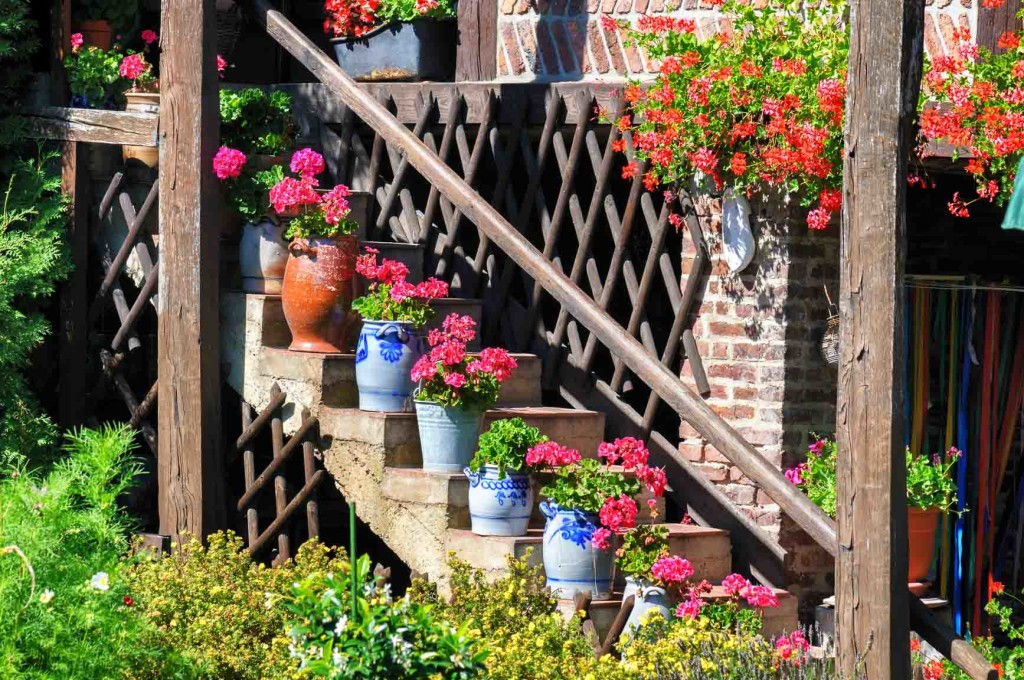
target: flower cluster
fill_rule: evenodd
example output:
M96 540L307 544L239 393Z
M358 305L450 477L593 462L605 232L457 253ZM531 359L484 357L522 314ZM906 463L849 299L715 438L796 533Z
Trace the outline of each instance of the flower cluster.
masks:
M313 149L305 148L296 151L291 157L290 170L298 176L282 176L269 190L269 202L279 216L289 219L289 225L284 235L288 239L319 237L331 238L354 233L359 225L348 218L350 207L347 199L350 194L349 188L341 184L326 192L318 192L319 181L316 176L325 170L324 158Z
M455 4L453 0L325 0L324 5L325 19L323 25L324 32L336 38L358 38L367 34L380 26L394 22L407 22L422 18L431 18L440 19L454 16Z
M247 161L246 155L242 152L222 145L214 156L213 163L214 171L217 177L222 181L230 179L239 178Z
M796 666L801 666L808 661L810 645L804 634L801 630L796 630L787 635L780 636L775 642L775 649L780 661Z
M638 508L636 502L629 496L623 493L617 498L610 497L606 499L599 513L599 518L602 525L611 533L619 533L635 527Z
M651 569L651 573L654 578L668 584L675 584L682 583L690 579L694 573L694 569L689 560L676 556L667 556L658 560Z
M448 293L448 284L433 277L415 285L408 283L406 279L409 273L408 267L399 261L384 259L378 264L377 257L379 251L368 246L356 261L356 272L370 281L367 293L353 301L352 306L364 319L383 321L401 321L410 322L419 327L432 317L434 312L430 305L433 300L445 297Z
M435 329L429 333L427 339L430 351L418 360L411 371L411 377L420 383L418 399L470 411L485 411L496 403L499 385L507 379L518 364L506 350L498 348L487 348L475 355L467 351L466 344L475 337L475 323L470 317L451 314L444 320L442 330Z
M689 560L675 555L665 554L654 563L648 576L671 592L679 603L676 610L676 617L694 619L706 614L719 621L736 622L745 618L759 618L764 609L778 607L778 597L771 588L753 584L740 574L730 574L721 583L726 598L711 602L705 597L713 591L711 583L706 580L694 582L695 569ZM731 623L727 628L736 628Z
M142 31L141 35L144 45L142 52L129 51L121 60L118 71L120 76L131 82L129 92L157 92L159 87L153 67L147 60L145 54L158 39L157 33L149 29Z
M1001 53L996 54L974 43L969 27L952 29L953 44L950 53L929 59L926 64L920 103L920 156L927 157L933 144L943 143L953 146L955 155L969 157L965 170L975 179L977 197L966 201L957 192L948 205L951 214L960 217L969 217L969 205L981 200L1004 205L1012 190L1018 163L1024 155L1024 52L1021 42L1022 32L1006 32L997 40ZM1001 7L1006 0L986 0L991 7ZM916 174L910 177L911 184L925 184Z
M753 3L736 0L715 0L728 19L717 34L699 39L694 20L643 16L634 28L606 17L607 29L627 28L631 41L660 63L660 72L652 84L632 82L623 93L632 110L613 120L621 132L631 134L616 141L616 149L631 154L622 177L642 179L646 189L666 188L671 193L697 176L722 189L727 185L742 194L767 186L797 194L808 209L808 226L823 230L841 205L842 141L848 39L846 30L839 30L846 4L841 0L825 0L812 6L799 0L783 0L771 11L756 10Z
M573 464L582 459L579 451L559 444L553 441L544 441L530 448L526 455L526 464L535 467L546 467L553 468Z

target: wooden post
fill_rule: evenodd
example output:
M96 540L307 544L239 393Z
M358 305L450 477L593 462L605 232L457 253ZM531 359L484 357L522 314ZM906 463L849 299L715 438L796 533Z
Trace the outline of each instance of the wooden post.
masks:
M907 572L907 537L903 352L906 166L922 66L923 0L855 0L851 6L851 23L841 264L841 343L837 429L839 454L837 515L839 535L836 582L838 654L842 677L905 680L910 678Z
M218 138L218 88L214 22L215 0L162 0L159 202L160 243L158 356L159 394L159 504L161 533L176 537L186 530L202 537L223 526L219 343L219 245L217 189L211 165Z
M497 0L461 0L458 5L457 14L459 41L457 48L455 80L459 82L470 81L486 81L494 79L497 74L497 39L498 25Z
M978 45L983 46L994 52L1003 52L998 46L999 37L1005 32L1020 30L1021 24L1016 15L1024 4L1021 0L1005 0L1001 6L991 8L982 6L978 8L977 29L976 41Z

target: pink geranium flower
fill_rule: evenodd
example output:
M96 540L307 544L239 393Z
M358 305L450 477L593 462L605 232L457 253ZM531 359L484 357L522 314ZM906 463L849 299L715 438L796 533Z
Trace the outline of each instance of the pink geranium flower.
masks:
M145 62L144 57L140 54L131 54L124 57L121 62L119 68L119 74L123 77L130 80L136 80L143 75L149 70L149 64Z
M324 171L325 167L325 162L323 156L310 148L304 148L296 151L291 158L290 167L291 171L300 175L303 180L311 183L316 187L315 177Z
M546 441L537 444L528 450L525 460L528 466L558 467L575 463L582 459L579 451L561 445L553 441Z
M75 33L70 36L70 41L71 47L73 52L78 52L84 44L84 36L80 33Z
M239 177L247 159L244 153L238 150L222 145L214 157L213 161L213 165L216 176L222 181L231 178L235 178Z
M152 44L158 40L158 34L151 30L147 29L142 31L140 36L143 42L147 45Z
M666 556L659 559L652 567L652 575L656 578L668 584L677 584L685 581L694 575L694 569L691 563L686 559L676 556Z
M613 532L618 533L636 526L636 517L638 509L634 500L626 494L621 494L618 499L614 498L607 498L599 513L600 523Z

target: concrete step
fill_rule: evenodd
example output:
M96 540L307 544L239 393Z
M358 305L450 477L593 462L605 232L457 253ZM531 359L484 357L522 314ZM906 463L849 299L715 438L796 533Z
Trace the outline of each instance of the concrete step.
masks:
M507 556L523 558L531 547L530 564L542 565L543 555L542 528L530 529L526 537L505 537L479 536L466 529L455 529L448 532L448 549L456 552L459 557L477 568L496 573L505 570ZM689 559L694 566L696 578L718 582L730 574L731 560L731 547L728 532L709 528L672 523L666 525L669 531L669 546L672 553Z
M329 354L291 351L283 347L264 347L261 368L262 376L270 382L277 382L288 395L291 400L311 408L321 405L338 408L357 408L359 403L355 372L355 354ZM519 365L509 379L502 384L498 399L498 406L532 406L541 404L541 360L534 354L512 354Z
M420 467L422 463L415 413L392 413L361 411L357 409L323 407L319 413L322 434L342 442L349 441L381 448L383 467ZM563 408L533 406L496 409L485 414L484 428L488 427L488 422L497 418L519 417L551 438L561 443L595 455L604 433L604 413Z
M798 599L791 593L784 590L774 589L780 603L777 608L764 610L762 620L762 633L765 638L769 639L797 629L799 625L798 610ZM622 606L622 595L620 591L613 594L612 599L592 603L590 607L590 618L594 623L598 633L603 641ZM558 600L557 608L567 620L576 612L572 600ZM721 586L715 586L711 593L704 596L707 601L720 601L728 598Z

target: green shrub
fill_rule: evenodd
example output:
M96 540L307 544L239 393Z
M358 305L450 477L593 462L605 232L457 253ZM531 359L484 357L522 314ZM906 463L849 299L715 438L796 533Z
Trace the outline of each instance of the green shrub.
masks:
M426 680L431 677L448 680L467 680L480 677L486 654L469 634L470 620L451 625L435 615L434 606L407 598L392 600L389 584L380 587L371 579L369 558L364 555L357 563L357 590L354 608L350 596L350 572L312 574L294 585L292 596L284 601L291 615L289 629L293 647L302 667L315 677L369 680Z
M221 144L241 151L247 155L264 155L277 156L288 150L292 145L295 124L291 109L291 96L283 91L267 92L256 87L239 90L221 90L219 97L220 127Z
M469 466L473 472L477 472L485 465L497 466L499 479L505 478L507 472L520 472L529 471L526 461L527 451L537 444L549 440L535 427L530 426L519 417L508 419L500 419L493 421L488 429L480 435L477 450Z
M147 644L173 647L186 658L199 678L251 680L299 677L297 662L290 657L285 625L287 613L279 602L290 592L293 583L311 574L344 569L345 562L322 544L309 541L300 547L294 559L274 569L253 561L243 547L242 539L231 533L218 533L209 537L207 547L194 538L187 539L167 557L146 556L128 571L127 580L138 610L155 625ZM131 677L146 678L150 669L141 669Z
M141 665L161 669L160 677L182 677L174 655L163 647L142 645L148 625L135 609L121 559L127 549L126 533L130 523L115 501L128 489L139 469L130 454L134 433L126 427L108 427L101 430L84 430L68 436L67 455L45 474L27 469L24 461L9 460L0 475L0 677L30 680L48 678L68 680L123 677L129 670Z

